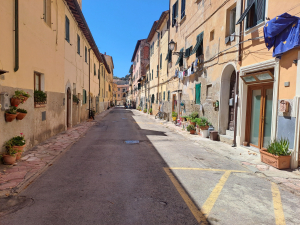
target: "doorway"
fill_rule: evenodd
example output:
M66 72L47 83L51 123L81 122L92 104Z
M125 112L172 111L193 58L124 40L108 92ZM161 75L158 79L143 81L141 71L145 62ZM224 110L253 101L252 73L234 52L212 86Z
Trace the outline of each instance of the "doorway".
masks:
M249 86L248 91L246 121L246 139L251 146L261 149L265 149L271 141L272 116L273 94L273 83L265 84Z
M71 127L71 120L70 122L71 118L71 91L69 87L67 90L67 128Z
M229 104L229 108L228 117L229 115L228 122L228 130L233 131L234 131L234 117L235 109L234 105L235 93L236 77L236 73L234 70L231 75L230 82L229 99L230 100Z

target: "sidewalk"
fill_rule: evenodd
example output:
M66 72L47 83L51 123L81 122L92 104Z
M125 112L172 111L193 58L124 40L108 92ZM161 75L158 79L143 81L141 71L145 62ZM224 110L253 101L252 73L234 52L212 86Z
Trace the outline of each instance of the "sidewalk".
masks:
M198 135L192 135L181 127L175 125L174 123L165 121L166 120L155 119L155 117L136 110L136 112L144 115L167 128L180 134L194 142L200 147L210 151L216 152L221 155L231 160L238 161L242 165L254 173L261 177L264 177L270 181L283 185L291 191L300 194L300 172L299 168L295 170L279 170L266 164L261 162L260 155L259 153L247 148L243 147L232 147L225 143L218 141L213 141L207 138L203 138Z
M19 193L22 190L26 188L42 173L50 166L52 166L52 164L61 154L67 150L76 142L94 125L99 121L103 119L111 110L107 110L97 115L96 116L94 121L87 122L83 122L69 129L54 136L26 151L21 159L17 163L16 165L8 165L0 164L0 197Z

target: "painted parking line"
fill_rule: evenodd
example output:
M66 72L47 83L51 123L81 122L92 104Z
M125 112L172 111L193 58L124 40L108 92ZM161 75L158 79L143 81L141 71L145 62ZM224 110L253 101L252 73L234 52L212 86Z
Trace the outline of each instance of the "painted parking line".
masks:
M272 192L273 202L274 210L276 225L283 225L287 224L285 222L284 212L283 211L281 199L280 192L278 187L277 184L272 182L271 184L272 184L271 188Z
M178 181L174 176L169 168L164 168L164 169L166 173L177 190L181 196L192 213L196 219L199 224L208 224L208 222L206 218L202 212L198 208L189 197Z
M172 167L168 169L173 170L195 170L210 171L220 171L225 172L229 171L233 173L235 172L238 173L248 173L247 171L231 170L220 169L204 168L188 168L176 167Z

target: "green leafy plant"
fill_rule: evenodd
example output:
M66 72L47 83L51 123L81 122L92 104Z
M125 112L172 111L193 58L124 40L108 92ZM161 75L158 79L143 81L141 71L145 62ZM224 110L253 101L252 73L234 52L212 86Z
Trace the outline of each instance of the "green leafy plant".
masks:
M78 104L80 101L80 100L74 93L73 95L73 102Z
M208 125L208 121L207 118L203 117L201 117L196 121L198 122L196 122L199 127L204 127Z
M10 141L5 142L4 146L6 149L6 154L9 155L13 156L18 152L13 148L14 144L12 139L8 140Z
M289 150L289 140L287 139L282 138L279 140L275 140L270 143L267 148L267 152L277 156L287 156L291 154L291 152Z
M149 111L149 113L152 113L152 108L150 108Z
M190 114L190 118L193 119L198 118L198 114L199 116L198 112L194 112Z
M147 109L144 109L143 112L146 113L147 111Z
M141 106L139 106L138 105L137 110L141 110Z
M17 112L17 108L15 106L11 106L9 110L8 108L5 112L9 114L16 114Z
M172 112L172 117L177 117L178 114L176 112Z
M195 118L194 120L193 117L190 121L193 123L197 123L197 122L199 118Z
M17 90L16 92L15 90L15 95L27 97L27 98L32 97L28 94L29 93L22 90Z
M196 130L194 125L188 125L187 127L187 131Z
M27 115L27 110L19 108L18 107L17 112L22 113L26 113Z
M40 90L35 90L34 93L34 99L35 103L45 103L47 99L47 94L44 92Z

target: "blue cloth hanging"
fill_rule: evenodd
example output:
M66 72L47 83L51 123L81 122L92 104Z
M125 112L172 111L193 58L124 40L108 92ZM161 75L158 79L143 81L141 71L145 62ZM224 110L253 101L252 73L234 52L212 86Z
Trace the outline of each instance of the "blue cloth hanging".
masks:
M264 36L266 47L270 50L274 46L273 53L273 57L281 58L282 54L300 45L300 38L299 34L300 26L300 17L292 16L288 13L284 13L280 15L267 22L264 28Z

